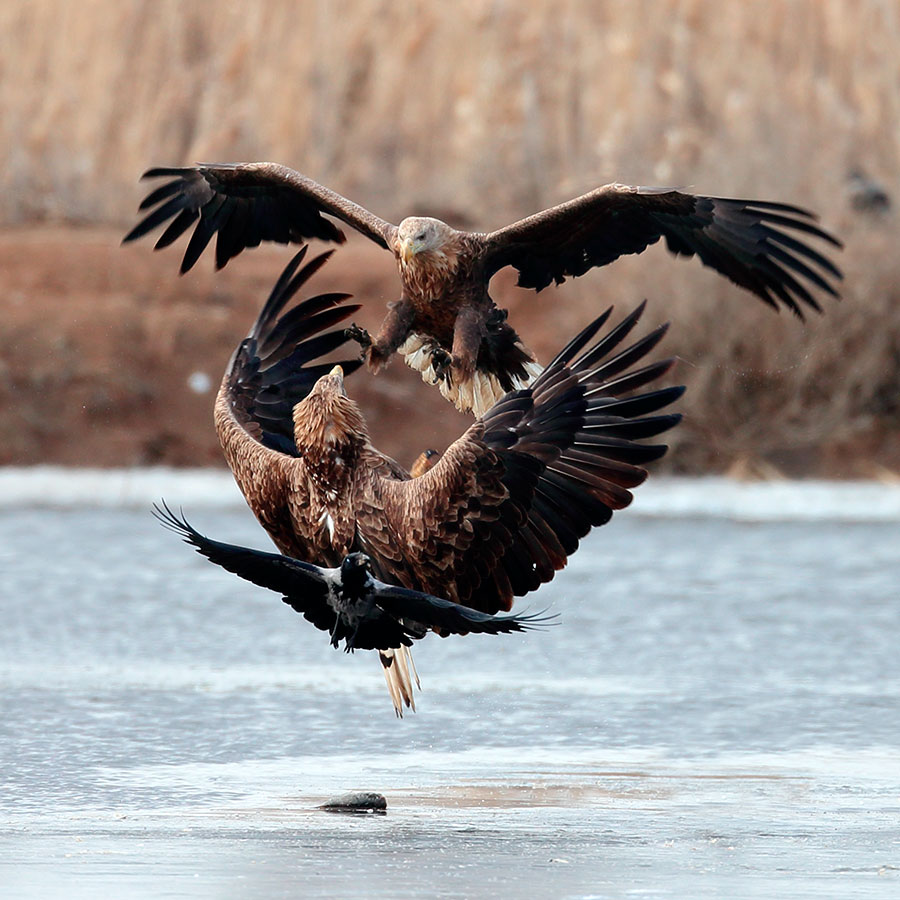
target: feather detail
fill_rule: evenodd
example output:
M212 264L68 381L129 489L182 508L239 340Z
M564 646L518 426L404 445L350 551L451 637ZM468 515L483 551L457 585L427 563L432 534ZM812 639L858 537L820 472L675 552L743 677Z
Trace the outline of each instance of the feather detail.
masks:
M437 385L442 395L456 406L460 411L480 417L507 393L497 376L482 369L476 369L471 378L455 383L450 379L438 377L433 365L433 352L440 348L438 343L425 335L414 333L398 348L408 366L421 374L424 382ZM513 391L527 388L544 370L535 360L522 364L527 374L524 378L512 374ZM518 346L527 352L521 343L517 342Z
M385 679L397 717L403 718L403 705L416 712L413 690L413 678L417 688L421 691L421 685L409 648L402 645L398 648L379 651L379 658L381 662Z

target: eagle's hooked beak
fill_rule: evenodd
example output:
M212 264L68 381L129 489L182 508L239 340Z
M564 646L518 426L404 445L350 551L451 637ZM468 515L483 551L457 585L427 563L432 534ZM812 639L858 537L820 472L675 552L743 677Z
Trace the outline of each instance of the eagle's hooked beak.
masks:
M414 243L412 239L406 238L402 240L401 239L399 247L400 256L404 264L408 264L415 254Z
M329 376L336 377L338 381L338 387L341 393L346 396L344 385L343 369L340 365L336 365L329 371Z

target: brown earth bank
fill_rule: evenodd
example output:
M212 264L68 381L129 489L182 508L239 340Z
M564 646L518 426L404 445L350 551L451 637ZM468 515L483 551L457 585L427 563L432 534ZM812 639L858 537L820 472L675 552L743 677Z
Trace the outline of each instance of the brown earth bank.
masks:
M42 227L0 231L0 464L222 466L223 462L212 424L212 403L224 366L292 252L279 246L247 252L220 273L206 257L187 277L177 276L178 250L154 254L149 244L121 247L119 230ZM507 272L494 279L492 293L542 361L611 301L623 313L648 295L647 327L669 319L673 324L660 352L683 358L670 380L689 385L679 407L686 419L671 435L672 450L658 467L672 472L845 477L893 477L900 469L900 308L890 266L877 277L850 268L854 286L843 303L827 302L825 315L806 324L773 313L719 277L656 249L537 296L515 288ZM348 380L348 390L362 405L377 445L407 465L424 447L444 448L469 422L397 359L379 377L362 370ZM309 292L349 291L365 304L356 321L374 329L399 286L392 257L362 239L351 239L310 283ZM848 254L857 240L871 249L883 231L847 223Z
M683 357L673 377L687 384L683 424L672 432L669 471L886 477L900 465L900 218L888 205L900 188L900 94L897 90L898 5L872 0L721 2L714 0L535 0L527 4L472 0L449 4L223 2L14 0L0 4L0 222L0 439L0 463L221 465L209 411L221 371L290 254L284 247L249 251L214 276L210 252L187 277L178 278L178 252L152 254L149 243L118 247L146 190L136 179L149 166L260 159L287 163L394 222L411 213L438 215L456 226L488 231L607 182L680 185L699 193L778 200L809 207L845 243L843 303L823 299L824 315L804 323L777 314L695 262L675 262L659 246L536 296L514 289L509 272L496 276L491 292L543 360L609 302L624 310L648 297L647 324L673 321L663 351ZM357 374L347 386L362 402L378 444L404 462L459 435L466 421L398 361L379 377ZM359 322L373 328L399 287L391 258L353 234L312 288L352 291L365 302Z

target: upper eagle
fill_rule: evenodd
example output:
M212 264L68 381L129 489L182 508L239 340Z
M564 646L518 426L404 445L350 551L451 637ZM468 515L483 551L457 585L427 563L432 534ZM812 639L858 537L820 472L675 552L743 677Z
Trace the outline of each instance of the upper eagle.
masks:
M180 269L189 270L217 231L216 264L221 267L244 249L264 241L297 242L312 238L342 243L345 235L326 215L338 218L394 254L400 267L401 295L392 304L375 339L359 328L352 331L376 370L397 350L461 409L481 415L506 392L529 384L541 369L488 295L488 282L499 269L511 265L519 271L518 285L537 290L629 254L638 253L664 236L670 252L698 258L776 309L781 303L802 319L804 305L819 310L812 288L838 296L829 279L841 279L841 272L829 259L800 239L806 234L839 247L841 243L813 223L816 217L804 209L781 203L708 197L674 190L610 184L491 233L461 232L434 218L409 217L394 225L290 168L266 162L149 169L143 177L169 179L145 198L140 209L154 208L124 237L132 241L171 219L155 248L166 247L196 223Z

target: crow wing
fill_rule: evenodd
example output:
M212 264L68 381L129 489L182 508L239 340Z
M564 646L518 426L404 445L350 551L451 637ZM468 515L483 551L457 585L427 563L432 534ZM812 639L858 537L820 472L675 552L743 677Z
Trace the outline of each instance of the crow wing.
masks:
M340 640L352 638L353 649L389 649L411 644L413 637L422 637L426 633L413 625L404 625L383 610L375 609L357 628L349 626L337 613L329 601L332 596L332 587L340 571L325 569L281 554L265 552L212 540L201 534L189 524L182 514L179 518L164 502L154 506L154 515L167 528L178 534L199 553L214 563L248 581L281 594L283 601L321 630L331 633L333 646L337 647Z
M524 631L550 624L556 617L539 614L527 615L492 615L428 594L388 584L375 580L375 602L393 617L409 619L422 624L444 635L475 633L497 634Z
M627 396L669 370L673 359L633 368L663 337L665 325L625 349L614 353L641 315L643 305L598 340L590 343L610 314L608 310L565 347L530 388L509 393L453 443L433 469L412 481L377 480L360 500L357 526L362 550L372 558L381 576L489 613L510 609L512 600L551 580L590 529L603 523L632 500L630 489L642 483L648 473L640 465L663 456L666 445L639 443L672 428L681 418L677 415L652 415L679 397L684 388L675 387Z
M328 602L330 595L330 583L336 573L286 556L255 550L212 540L197 532L182 515L178 517L164 501L159 505L154 504L153 513L165 527L179 535L210 561L250 582L291 597L294 608L320 629L330 631L334 625L336 614Z
M146 196L140 206L141 211L153 208L125 237L123 242L135 240L168 221L168 226L156 243L155 250L168 246L196 223L181 265L182 274L192 267L217 231L216 266L221 268L246 248L258 246L261 242L298 243L313 238L340 243L346 241L343 232L322 214L334 216L385 248L393 244L396 227L360 206L288 167L266 162L235 164L204 164L193 167L151 168L141 178L170 178Z
M840 248L842 244L815 224L815 215L799 207L775 202L706 197L664 188L649 188L610 184L481 237L481 251L487 278L508 264L519 270L518 285L540 291L554 281L559 284L568 276L580 276L593 267L605 265L623 255L638 253L664 236L669 250L678 255L699 256L700 260L777 309L781 303L803 319L803 304L820 311L810 286L837 297L838 293L828 279L841 280L842 273L830 260L799 238L806 234Z

